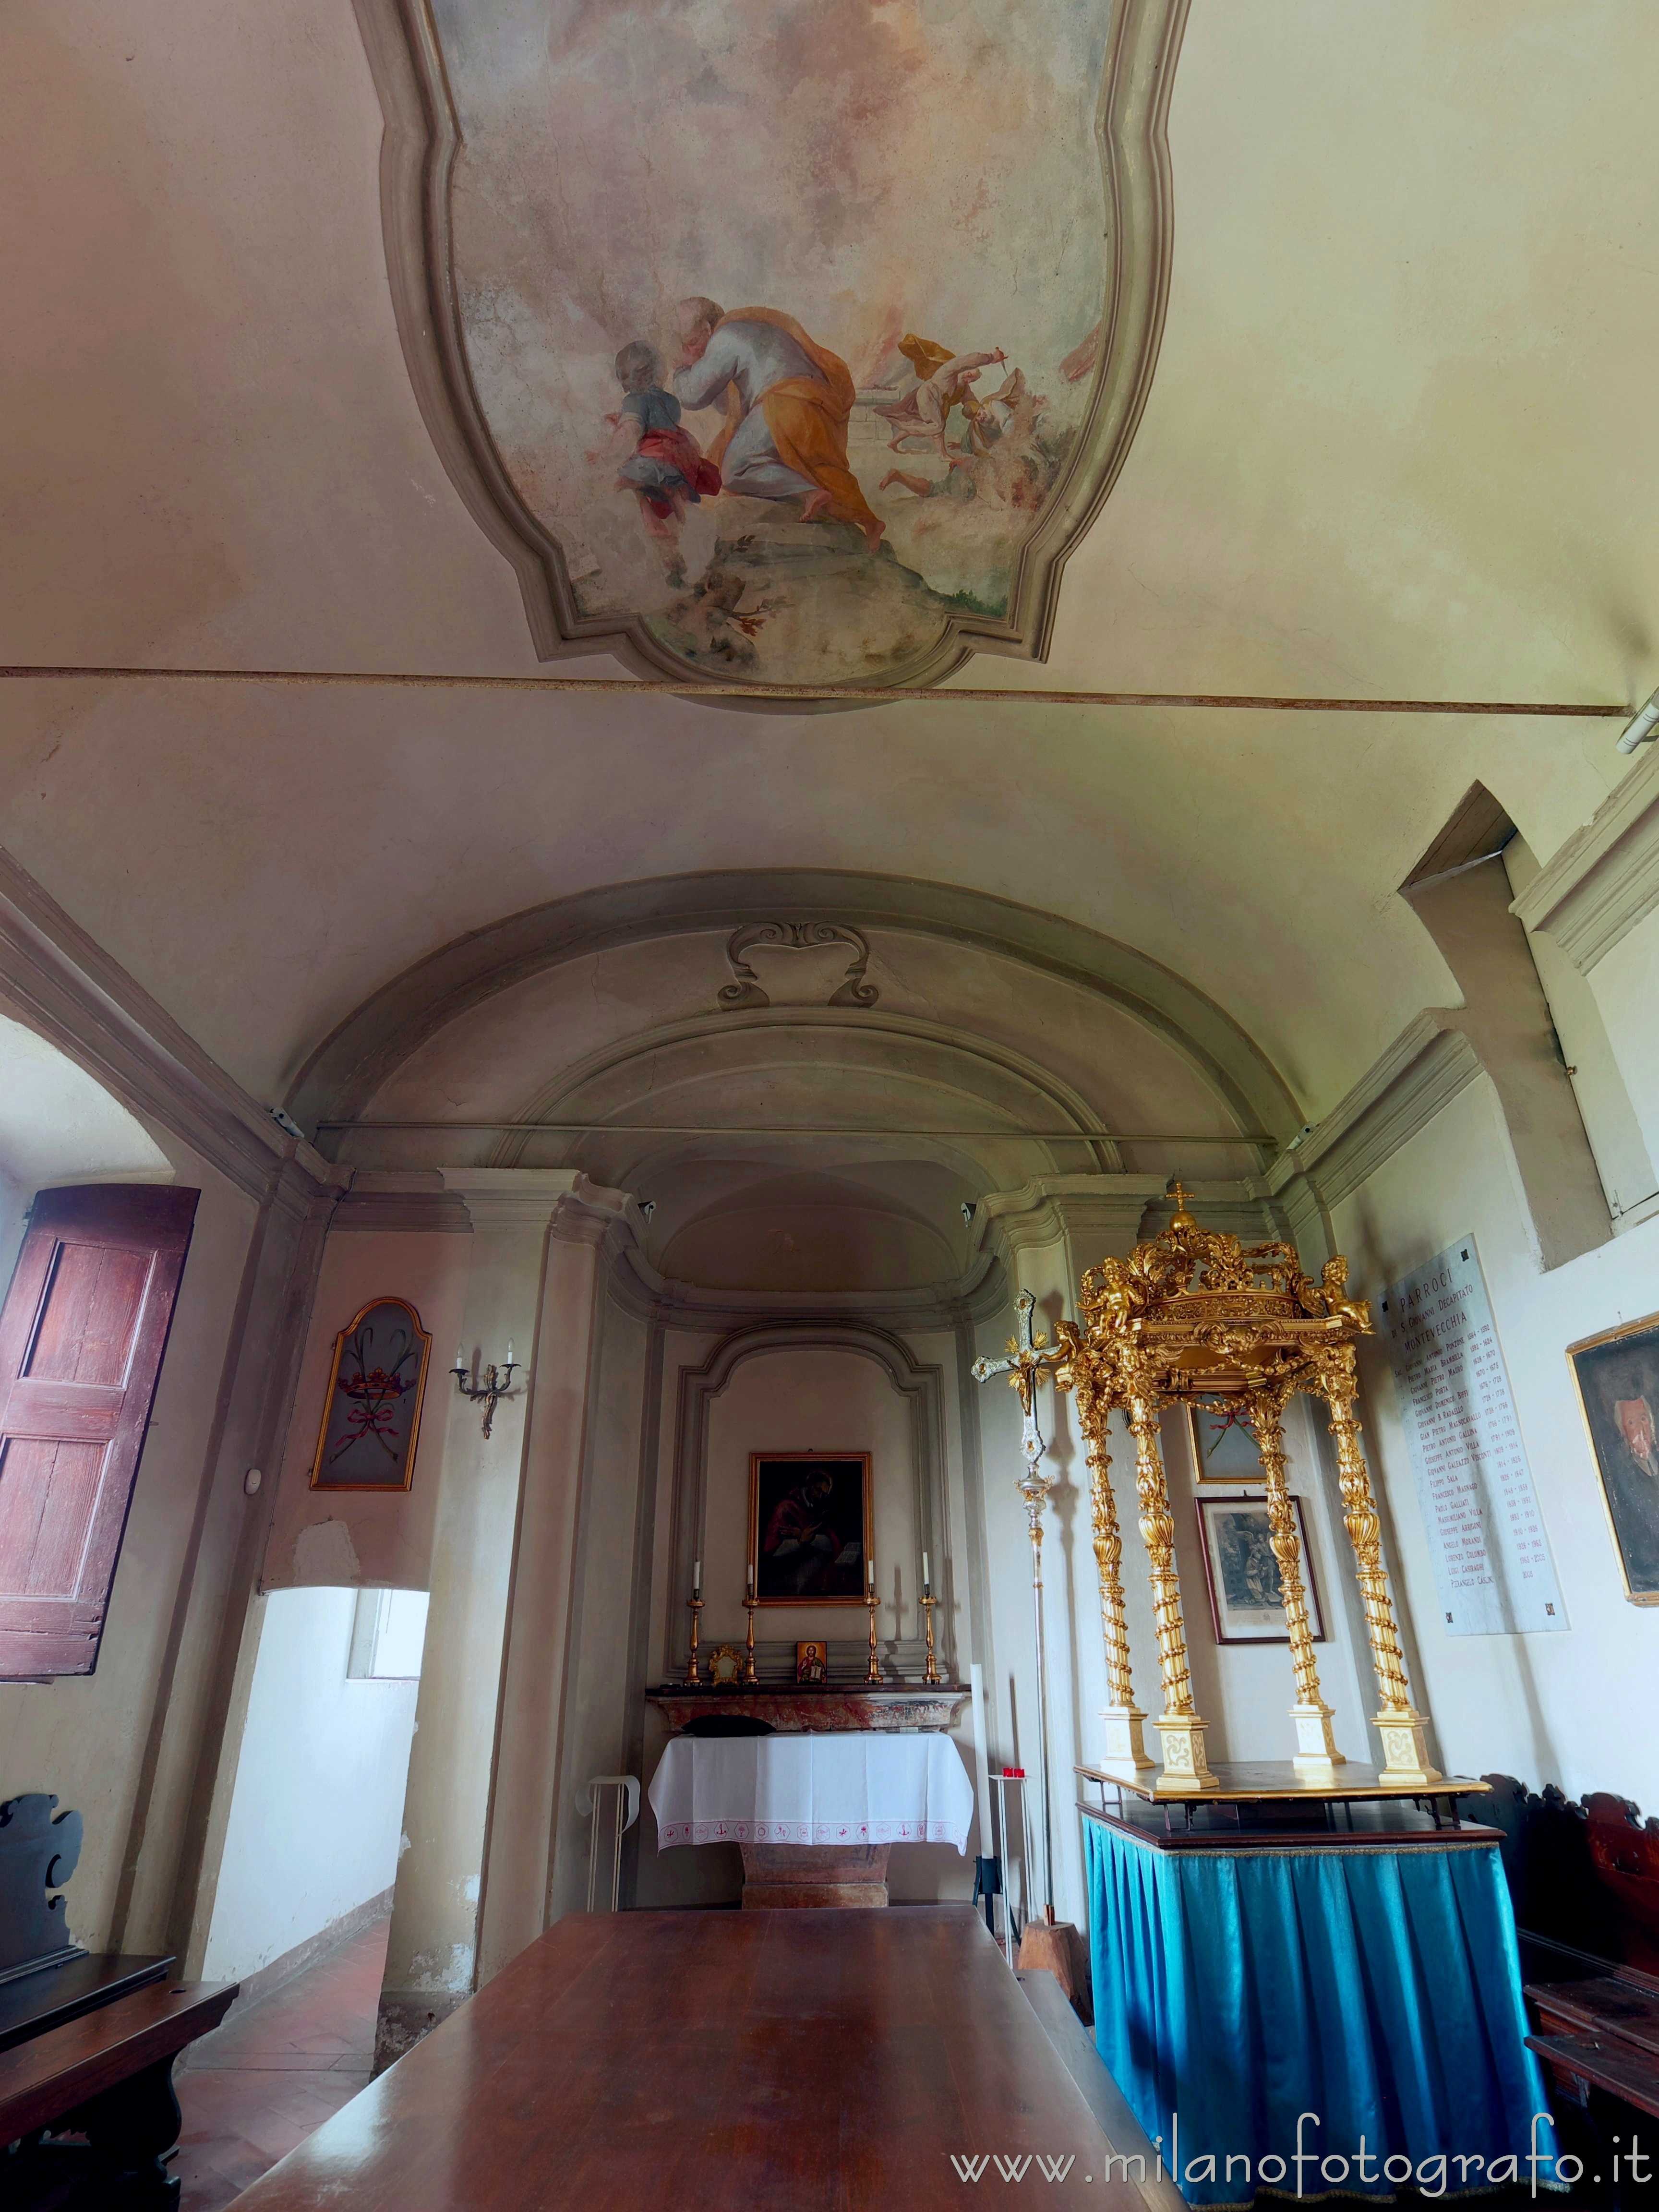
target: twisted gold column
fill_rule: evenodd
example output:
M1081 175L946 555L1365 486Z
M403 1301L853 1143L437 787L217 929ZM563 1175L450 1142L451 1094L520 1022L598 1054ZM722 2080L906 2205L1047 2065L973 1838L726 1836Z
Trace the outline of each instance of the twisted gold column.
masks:
M1322 1698L1303 1577L1297 1516L1288 1486L1282 1414L1289 1388L1259 1388L1249 1393L1250 1418L1264 1471L1270 1541L1278 1564L1296 1688L1291 1715L1297 1729L1298 1750L1293 1764L1300 1771L1318 1776L1346 1760L1334 1741L1330 1709Z
M1109 1476L1110 1455L1107 1448L1111 1399L1099 1391L1091 1375L1081 1370L1075 1384L1091 1479L1092 1535L1099 1582L1102 1626L1109 1701L1101 1716L1105 1723L1104 1761L1108 1765L1126 1762L1139 1772L1154 1766L1144 1743L1145 1713L1134 1703L1121 1568L1122 1542Z
M1384 1753L1383 1779L1400 1782L1438 1780L1440 1772L1428 1760L1425 1735L1426 1718L1413 1708L1381 1553L1381 1527L1353 1410L1358 1394L1357 1362L1352 1346L1343 1344L1322 1355L1315 1365L1318 1385L1330 1408L1329 1430L1336 1442L1345 1521L1357 1562L1357 1575L1381 1702L1376 1721Z
M1132 1372L1125 1376L1130 1425L1137 1446L1137 1483L1140 1530L1147 1548L1164 1710L1154 1723L1161 1740L1164 1765L1158 1786L1160 1794L1193 1794L1220 1786L1207 1765L1205 1747L1206 1724L1196 1713L1192 1692L1174 1547L1174 1525L1158 1438L1159 1402L1153 1377Z

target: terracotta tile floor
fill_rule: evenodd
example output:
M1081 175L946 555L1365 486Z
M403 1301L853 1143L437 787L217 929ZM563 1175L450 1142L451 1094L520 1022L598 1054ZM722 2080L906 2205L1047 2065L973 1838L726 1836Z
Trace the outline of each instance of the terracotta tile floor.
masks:
M180 2212L218 2212L364 2087L370 2077L376 2012L386 1952L389 1919L371 1926L223 2028L192 2047L188 2064L175 2070L175 2086L183 2115L180 2149L168 2170L182 2180Z

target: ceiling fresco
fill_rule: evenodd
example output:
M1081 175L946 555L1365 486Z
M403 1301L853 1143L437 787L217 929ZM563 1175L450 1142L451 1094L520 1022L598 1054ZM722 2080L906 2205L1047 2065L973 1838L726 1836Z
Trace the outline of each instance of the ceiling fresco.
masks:
M1167 278L1168 180L1162 130L1185 0L777 0L763 8L723 0L437 0L403 11L431 143L423 165L425 292L442 322L442 378L422 393L447 454L464 445L502 521L542 570L544 654L609 640L635 662L696 679L812 684L932 681L975 648L1042 653L1061 561L1097 512L1128 446L1155 359Z

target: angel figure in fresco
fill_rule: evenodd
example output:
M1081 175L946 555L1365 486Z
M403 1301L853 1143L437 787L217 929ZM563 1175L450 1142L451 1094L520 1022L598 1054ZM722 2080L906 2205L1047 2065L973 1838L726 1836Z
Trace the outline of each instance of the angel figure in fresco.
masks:
M725 490L764 500L802 499L802 520L842 520L860 531L872 554L878 550L885 526L871 509L848 460L847 432L856 390L845 362L814 341L791 316L768 308L746 307L729 314L712 301L697 295L678 302L679 362L673 390L684 409L725 408L726 423L709 445L708 460L720 470Z
M618 461L617 489L636 495L645 530L661 556L668 584L682 589L687 582L678 536L687 507L721 490L720 470L704 457L696 441L680 426L681 403L662 386L660 356L646 340L635 340L622 347L613 366L623 394L620 412L605 418L611 434L606 447L587 457L595 465L615 459Z
M960 408L969 433L963 450L972 449L975 428L985 416L985 406L972 388L984 368L1002 364L1007 356L1000 347L991 352L952 356L945 347L908 333L899 343L898 350L913 368L919 380L916 388L892 404L878 404L876 410L892 427L896 434L890 441L890 450L905 453L917 440L947 459L946 423L951 410Z

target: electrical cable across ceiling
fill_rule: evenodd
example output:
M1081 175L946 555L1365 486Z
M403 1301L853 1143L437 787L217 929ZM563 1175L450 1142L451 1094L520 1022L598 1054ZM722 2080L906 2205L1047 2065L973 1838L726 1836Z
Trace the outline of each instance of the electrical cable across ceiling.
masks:
M1352 698L946 685L933 688L754 684L739 682L678 682L653 678L608 678L408 672L60 665L0 665L0 680L145 680L174 683L269 684L308 687L371 686L422 690L460 689L574 695L811 703L835 701L850 704L921 703L951 701L1000 705L1024 704L1504 717L1629 718L1633 709L1626 703Z

